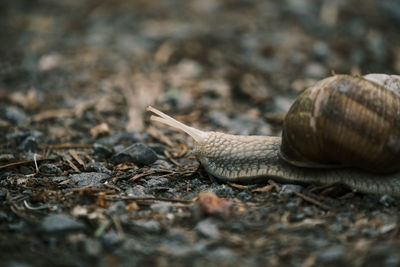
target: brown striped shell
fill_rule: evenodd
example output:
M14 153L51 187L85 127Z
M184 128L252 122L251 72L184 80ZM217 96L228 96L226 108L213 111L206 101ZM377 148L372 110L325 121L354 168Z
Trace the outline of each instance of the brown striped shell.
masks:
M281 158L296 166L305 167L328 167L341 165L359 168L374 172L387 173L400 171L400 76L396 75L376 74L370 74L362 77L355 77L347 75L336 75L322 80L312 87L303 92L291 107L284 121L282 143L280 153Z

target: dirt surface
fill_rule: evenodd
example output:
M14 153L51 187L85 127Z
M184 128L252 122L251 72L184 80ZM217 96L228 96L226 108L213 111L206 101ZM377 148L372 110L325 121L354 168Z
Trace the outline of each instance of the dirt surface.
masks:
M239 134L279 135L283 118L295 97L308 86L332 73L400 73L400 3L395 0L324 1L280 0L273 1L233 0L164 1L146 0L126 1L96 0L22 1L0 2L0 261L2 266L205 266L339 266L400 266L399 197L360 194L338 186L294 185L279 184L272 181L257 185L240 185L220 183L207 175L190 152L193 142L186 135L157 124L151 125L143 109L150 104L195 127Z

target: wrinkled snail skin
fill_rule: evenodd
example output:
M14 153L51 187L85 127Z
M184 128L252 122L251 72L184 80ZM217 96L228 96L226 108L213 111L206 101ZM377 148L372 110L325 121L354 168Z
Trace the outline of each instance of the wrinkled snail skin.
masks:
M272 178L284 182L292 183L341 184L359 192L381 194L400 195L400 139L400 76L381 74L370 74L363 77L354 77L347 75L337 75L323 80L304 92L293 104L286 117L283 130L283 138L263 136L240 136L214 132L204 132L186 125L152 107L146 109L154 114L151 119L183 131L190 135L195 141L194 153L207 172L221 180L242 183L265 182ZM343 116L341 123L333 127L328 123L339 119L341 117L325 118L328 111ZM350 163L340 161L348 152L350 156ZM361 104L366 95L369 95L365 109ZM315 157L314 145L317 151L322 153L323 158ZM339 151L337 155L326 155L328 150ZM300 126L295 125L293 130L290 123L300 121ZM373 158L365 164L363 162L370 154ZM349 149L344 146L350 143L356 147ZM373 147L369 150L363 147L371 143ZM377 122L377 126L369 125L370 121ZM364 148L359 154L355 148ZM349 126L351 122L357 123L354 127ZM349 109L358 108L357 112ZM315 102L309 102L313 97ZM379 132L369 132L375 129Z
M278 156L281 143L281 137L253 136L239 136L231 135L215 132L206 132L207 138L205 144L197 144L194 152L206 171L221 180L225 181L241 183L265 182L269 179L274 179L281 182L307 184L341 184L354 190L365 193L400 195L400 172L389 174L377 174L353 168L302 168L291 165L284 161Z

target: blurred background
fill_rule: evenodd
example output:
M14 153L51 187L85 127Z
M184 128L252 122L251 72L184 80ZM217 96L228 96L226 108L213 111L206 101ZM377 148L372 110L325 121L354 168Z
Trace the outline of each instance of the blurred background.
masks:
M69 0L1 0L0 8L0 265L11 266L169 266L399 266L399 201L387 195L374 197L345 191L339 187L308 186L306 193L314 197L303 200L291 193L302 192L304 187L297 185L278 185L272 181L264 187L218 183L202 172L196 159L190 153L191 139L166 127L149 125L145 107L151 105L195 127L239 134L279 135L283 118L296 96L307 87L334 73L356 74L377 73L400 74L400 0ZM234 209L228 218L209 218L195 200L202 191L214 192L219 199L210 202L229 210L232 202ZM127 147L133 156L127 160L125 154Z
M105 120L116 130L143 131L143 113L145 106L150 104L168 112L190 114L190 120L211 121L213 129L222 128L235 133L250 134L278 134L281 115L285 113L296 95L317 80L335 73L365 74L375 72L400 73L400 2L396 0L271 0L267 1L245 0L85 0L18 0L0 2L0 99L3 103L0 126L7 127L26 122L32 114L59 109L72 110L89 125L78 126L85 128ZM94 115L85 114L86 109L95 110Z

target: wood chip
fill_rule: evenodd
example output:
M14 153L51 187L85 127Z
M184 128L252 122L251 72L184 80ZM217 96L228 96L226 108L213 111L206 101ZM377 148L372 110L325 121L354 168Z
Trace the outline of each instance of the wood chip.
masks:
M80 173L80 171L72 161L68 159L66 159L66 160L71 168L75 171L75 172Z
M69 150L69 153L83 168L85 164L84 163L82 159L80 158L75 150Z

